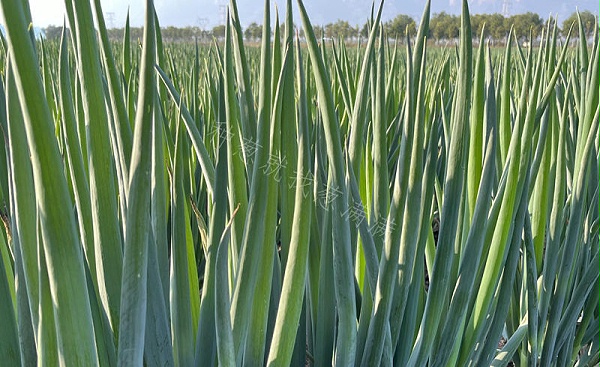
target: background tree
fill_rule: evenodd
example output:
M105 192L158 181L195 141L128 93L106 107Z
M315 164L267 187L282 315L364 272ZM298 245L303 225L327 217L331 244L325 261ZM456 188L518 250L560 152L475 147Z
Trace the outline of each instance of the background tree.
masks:
M342 38L346 39L355 38L357 35L357 30L349 24L349 22L342 20L338 20L337 22L328 24L325 27L325 36L329 38Z
M460 17L456 15L451 15L443 12L432 15L430 22L430 34L433 38L437 40L448 39L453 39L459 36L460 21Z
M63 26L58 26L50 25L43 29L45 38L49 40L54 39L58 39L61 37L63 30Z
M113 41L117 41L119 42L123 41L124 33L124 28L112 28L107 30L109 39ZM143 29L140 27L130 27L130 39L132 42L136 42L140 39L140 43L143 36ZM163 37L164 40L164 34Z
M471 14L472 38L478 39L485 23L485 32L484 37L499 41L505 41L511 25L514 25L515 33L520 40L528 39L530 28L534 33L534 37L538 37L545 22L540 16L534 13L521 14L506 18L496 12L495 14ZM219 25L205 30L195 26L178 27L170 26L161 29L164 42L194 42L194 40L209 41L213 38L222 39L225 33L225 26ZM360 37L364 39L368 38L370 30L369 22L353 27L347 21L339 20L324 26L314 25L314 30L317 38L323 37L353 39ZM441 12L433 15L430 22L429 38L437 40L455 39L459 36L460 16ZM403 38L407 27L411 35L416 34L417 26L414 19L407 15L401 14L387 22L383 23L387 34L391 38ZM597 27L595 15L589 11L582 11L580 14L587 37L593 36L594 27ZM259 41L262 36L262 25L253 22L244 31L244 37L247 42ZM572 13L562 24L563 36L567 33L571 25L575 23L572 36L579 37L579 31L577 13ZM43 36L47 39L58 39L62 32L62 26L51 25L43 29ZM107 30L111 41L122 41L124 28L112 28ZM142 39L143 31L142 27L130 27L130 39L135 42ZM304 30L298 26L300 38L304 36Z
M315 25L314 27L313 25L313 30L316 38L319 39L322 37L324 37L324 27L319 25Z
M417 34L416 33L416 24L415 20L411 17L402 13L397 16L384 24L384 28L386 31L389 37L398 39L399 38L403 38L407 29L410 36Z
M370 33L371 27L370 23L367 20L360 29L358 33L360 37L364 38L368 38Z
M173 41L178 42L193 41L199 38L205 38L205 31L201 30L199 27L195 26L179 27L170 26L161 29L162 38L166 41Z
M538 14L530 12L526 12L528 13L514 15L507 19L509 28L511 24L514 28L514 32L518 39L525 39L529 37L530 29L532 32L534 38L540 35L544 22Z
M489 26L487 25L487 21L488 14L475 14L470 16L471 18L472 38L479 38L483 29L484 24L486 24L485 29L485 33L484 37L486 38L490 36Z
M225 25L218 25L214 27L213 27L211 32L214 37L218 39L224 38L225 36Z
M472 34L473 38L480 38L485 23L484 37L486 38L490 37L496 40L503 40L507 36L510 26L508 26L508 20L498 13L492 14L475 14L471 16Z
M255 41L261 39L262 35L262 25L260 25L254 22L252 22L244 31L244 35L247 41Z
M596 24L596 18L592 12L588 11L582 11L584 12L579 12L584 28L585 35L587 39L592 36L594 32L594 28ZM571 36L574 37L579 37L579 28L578 23L577 12L573 12L568 18L563 21L562 26L562 32L565 37L569 31L570 27L574 24Z
M493 39L497 40L501 40L506 38L510 29L510 25L508 25L507 19L499 13L494 13L486 16L486 28L489 29L490 35Z

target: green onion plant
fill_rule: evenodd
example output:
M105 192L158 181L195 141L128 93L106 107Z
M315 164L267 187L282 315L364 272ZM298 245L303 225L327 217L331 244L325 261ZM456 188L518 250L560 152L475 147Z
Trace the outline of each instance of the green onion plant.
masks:
M322 39L315 31L303 2L287 0L284 17L265 0L261 47L243 43L242 23L235 0L228 7L224 37L208 44L162 42L160 23L152 0L146 0L143 40L131 40L128 16L122 42L109 41L100 1L65 0L67 15L61 41L34 38L28 0L0 0L4 29L0 50L0 123L4 145L0 152L0 326L0 364L10 366L551 366L597 366L600 362L599 286L599 48L597 23L592 39L559 38L556 19L550 19L540 36L523 45L511 30L502 46L493 45L471 29L468 2L463 0L460 33L456 47L441 47L429 41L430 0L426 2L417 34L391 40L381 23L383 1L372 8L367 40ZM581 20L578 34L585 34Z

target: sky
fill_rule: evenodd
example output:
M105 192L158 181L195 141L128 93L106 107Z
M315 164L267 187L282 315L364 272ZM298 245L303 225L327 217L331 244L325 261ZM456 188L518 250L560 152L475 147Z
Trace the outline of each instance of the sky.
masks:
M154 0L155 6L161 26L198 26L205 29L209 29L221 23L228 0ZM516 14L531 11L539 14L544 20L551 16L558 16L559 24L577 9L588 10L597 15L599 7L599 0L469 0L470 13L502 13L504 2L508 3L510 14ZM372 1L368 0L304 0L305 7L313 24L325 24L345 19L352 25L364 24L371 11ZM107 27L123 27L128 9L132 26L139 26L143 24L145 0L101 0ZM34 26L43 28L49 25L62 25L65 12L64 0L29 0ZM384 21L394 18L398 14L407 14L419 21L425 2L424 0L386 0L382 16ZM240 19L243 27L253 22L262 23L263 6L264 2L260 0L237 0ZM431 0L431 14L444 11L448 13L460 14L461 0ZM283 17L286 0L273 0L272 3L279 5Z

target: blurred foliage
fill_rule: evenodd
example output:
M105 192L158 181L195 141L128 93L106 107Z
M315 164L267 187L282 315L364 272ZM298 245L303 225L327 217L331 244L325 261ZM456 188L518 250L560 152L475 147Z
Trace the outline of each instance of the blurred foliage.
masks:
M484 30L484 37L504 42L512 25L516 37L522 41L528 38L530 29L534 38L540 37L545 21L536 13L529 12L506 17L498 13L490 14L471 14L472 32L474 38L478 38ZM163 41L172 42L191 42L196 40L210 42L213 38L222 39L225 35L225 25L217 25L210 29L203 29L197 26L175 27L171 26L161 29ZM354 26L344 20L337 20L336 22L314 27L316 36L335 39L342 38L348 40L366 38L370 29L368 22ZM438 41L455 39L459 36L460 16L441 12L431 16L428 38ZM411 37L415 37L418 27L416 21L410 15L400 14L394 18L384 23L384 29L390 39L403 39L406 31ZM243 31L245 39L251 42L260 40L262 31L262 25L252 21ZM592 12L584 11L580 13L587 38L593 35L596 18ZM47 39L59 39L62 32L62 26L50 25L44 29L44 34ZM562 22L560 30L562 35L566 36L571 25L577 22L577 12L573 12L569 17ZM109 38L113 40L122 40L123 28L108 29ZM141 40L143 29L139 27L131 27L130 36L132 40ZM575 25L571 39L579 37L579 28ZM298 34L303 38L304 34L301 30Z

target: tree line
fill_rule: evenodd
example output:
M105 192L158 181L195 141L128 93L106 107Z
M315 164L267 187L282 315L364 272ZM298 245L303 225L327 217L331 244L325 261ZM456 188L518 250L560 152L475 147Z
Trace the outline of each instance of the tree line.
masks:
M479 37L483 30L485 38L501 40L507 36L511 26L518 39L528 39L530 30L535 38L540 35L545 22L537 13L530 12L506 17L500 14L477 14L471 15L471 21L474 38ZM208 40L225 38L225 25L218 25L208 30L196 26L178 27L171 26L162 28L161 32L164 42L187 42L195 40ZM362 25L352 26L348 21L340 20L333 23L314 26L315 34L327 38L339 38L350 39L367 38L370 29L368 22ZM451 40L458 37L460 26L460 16L442 12L431 15L428 38L438 41ZM384 30L389 38L403 38L407 31L410 36L415 36L418 26L414 18L404 14L399 14L394 18L384 23ZM586 37L591 37L597 24L595 15L589 11L584 11L579 13L583 23ZM579 37L579 29L577 25L577 13L573 13L561 23L560 33L565 36L573 24L572 37ZM259 41L262 35L262 25L253 22L243 30L246 41L251 42ZM43 30L47 39L59 38L62 32L62 27L50 25ZM123 28L108 29L109 37L114 40L122 40L124 32ZM130 32L131 39L141 39L143 34L142 27L131 27ZM299 37L303 36L302 29Z

